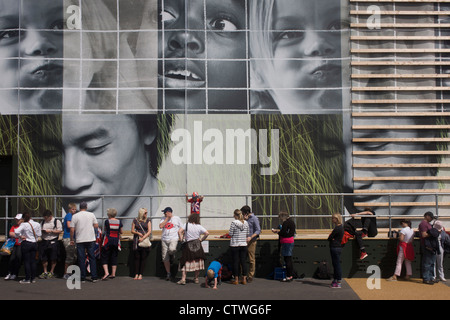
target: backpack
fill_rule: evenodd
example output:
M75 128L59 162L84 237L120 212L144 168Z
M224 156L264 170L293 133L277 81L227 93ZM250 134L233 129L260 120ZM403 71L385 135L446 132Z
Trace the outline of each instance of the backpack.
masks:
M450 235L444 231L441 235L443 250L444 248L444 253L446 254L450 253Z
M53 229L57 229L57 222L60 221L56 218L54 218L54 225ZM41 228L43 227L44 221L43 219L40 224L41 224ZM61 221L61 225L63 225L62 223Z
M331 279L329 268L327 261L323 260L322 260L316 270L313 277L317 279Z
M431 229L427 231L427 232L429 236L424 239L424 241L425 249L430 251L434 253L434 254L438 254L440 253L438 237L439 237L439 231L436 230L438 229L432 228Z

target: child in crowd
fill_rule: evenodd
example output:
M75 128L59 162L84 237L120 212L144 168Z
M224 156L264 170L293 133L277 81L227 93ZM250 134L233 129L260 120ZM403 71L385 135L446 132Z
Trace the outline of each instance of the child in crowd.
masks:
M217 285L218 283L220 284L221 283L222 265L219 261L215 260L213 261L212 261L207 270L205 278L205 287L209 289L209 283L213 278L214 280L214 284L213 289L217 289Z
M191 214L195 213L196 214L200 214L200 204L203 200L204 197L199 195L197 192L193 192L192 197L190 199L186 193L186 201L190 203L191 205Z
M411 228L411 221L407 220L402 220L400 223L402 228L399 233L399 242L397 248L397 260L394 275L389 278L388 277L388 281L397 281L397 277L399 277L401 273L403 261L405 263L406 273L405 280L409 280L412 274L412 270L411 263L415 257L413 244L414 236L414 232Z
M12 250L8 265L8 275L3 279L8 280L14 280L17 278L21 264L22 260L21 243L20 239L15 237L15 231L20 225L23 221L21 212L15 216L14 223L9 232L10 238L15 238L15 241L14 246Z

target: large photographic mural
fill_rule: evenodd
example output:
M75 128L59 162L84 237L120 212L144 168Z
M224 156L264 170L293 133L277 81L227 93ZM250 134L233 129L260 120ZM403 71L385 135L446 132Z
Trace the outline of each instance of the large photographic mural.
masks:
M446 122L445 117L353 118L352 111L364 111L360 106L352 107L352 100L389 98L385 92L352 92L352 87L378 87L384 83L352 77L351 5L345 0L11 0L0 0L0 66L2 70L0 89L0 154L17 156L17 195L62 195L55 204L62 215L69 202L88 201L88 209L105 218L106 208L115 207L128 224L142 206L148 208L154 217L160 217L162 207L171 206L177 215L184 217L190 211L184 196L195 191L206 196L201 205L202 224L209 229L227 229L234 209L249 204L257 215L276 216L280 210L307 217L298 219L299 228L329 228L330 219L312 217L343 210L352 213L371 203L387 202L385 195L367 195L368 191L391 190L446 189L438 180L396 181L379 179L367 180L367 176L439 176L439 168L387 169L361 166L386 160L388 164L410 163L441 163L448 160L445 156L420 154L414 157L370 152L411 150L397 138L435 138L437 130L378 130L375 125L429 125ZM20 199L18 207L41 211L46 207L55 207L54 198ZM446 145L424 142L413 145L417 151L446 150ZM393 214L403 215L413 212L409 206L391 208ZM361 138L386 138L383 142L354 143ZM262 220L265 229L277 224L277 218ZM388 205L375 208L380 215L387 215ZM360 193L342 200L336 193ZM374 69L362 67L356 73L374 73ZM397 201L414 202L418 196L411 196ZM358 130L355 126L372 126L376 129ZM446 129L438 133L446 137ZM392 111L383 107L379 111Z

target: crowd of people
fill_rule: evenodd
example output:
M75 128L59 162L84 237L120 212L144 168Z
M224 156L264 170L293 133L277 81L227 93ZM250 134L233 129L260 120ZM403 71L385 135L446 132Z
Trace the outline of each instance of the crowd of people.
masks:
M117 210L113 208L107 209L108 219L104 221L102 234L96 216L88 210L86 202L81 202L78 213L75 203L68 204L68 211L62 222L55 218L50 210L45 210L41 224L34 221L29 212L16 215L14 224L10 230L9 236L15 239L14 248L11 253L6 280L15 280L23 262L26 277L19 282L24 284L35 283L38 255L43 271L38 277L42 279L52 278L61 249L59 237L62 233L62 243L65 253L64 278L68 279L72 275L66 271L70 265L76 264L80 267L81 281L86 281L87 272L91 274L90 281L115 279L123 229L122 221L116 218ZM172 208L166 206L158 226L162 230L161 239L161 254L167 281L174 280L173 266L177 252L181 253L177 271L181 272L181 278L176 284L186 285L188 272L194 272L193 282L198 284L201 271L206 269L204 276L204 286L216 289L218 284L225 280L234 285L251 283L254 279L256 262L255 255L257 241L261 233L261 227L258 219L247 205L233 211L233 219L226 237L230 239L230 259L226 262L223 255L214 260L205 268L205 253L202 242L208 238L209 232L200 224L199 201L183 225L179 216L174 215ZM397 261L394 273L387 281L396 281L401 275L403 263L406 268L405 280L409 280L412 275L411 263L415 258L413 241L416 236L420 238L421 267L423 283L432 284L438 281L446 281L443 267L444 255L450 251L450 236L445 230L441 221L435 219L433 213L427 211L416 232L411 227L411 221L406 219L401 220L401 229L398 233ZM335 213L330 217L334 227L328 238L333 272L331 288L341 288L342 275L341 256L343 248L350 238L355 239L360 251L360 261L368 256L363 241L364 237L374 237L378 234L375 211L367 207L364 211L351 215L351 219L344 221L341 213ZM152 246L151 241L152 226L147 209L141 208L132 223L131 230L133 237L132 247L134 258L134 280L142 280L146 261ZM271 230L279 236L279 254L285 269L281 282L291 282L296 276L292 260L297 225L287 212L279 212L279 227ZM103 277L98 277L97 260L99 260L103 269ZM186 198L190 204L204 198L194 194L194 200Z

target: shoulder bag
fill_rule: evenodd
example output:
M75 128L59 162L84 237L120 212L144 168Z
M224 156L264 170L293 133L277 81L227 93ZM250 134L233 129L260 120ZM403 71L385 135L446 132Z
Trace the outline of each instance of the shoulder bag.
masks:
M138 246L143 248L147 248L151 247L151 243L149 237L146 238L142 241L138 243ZM145 235L145 233L146 233L143 228L140 222L138 221L141 229Z

